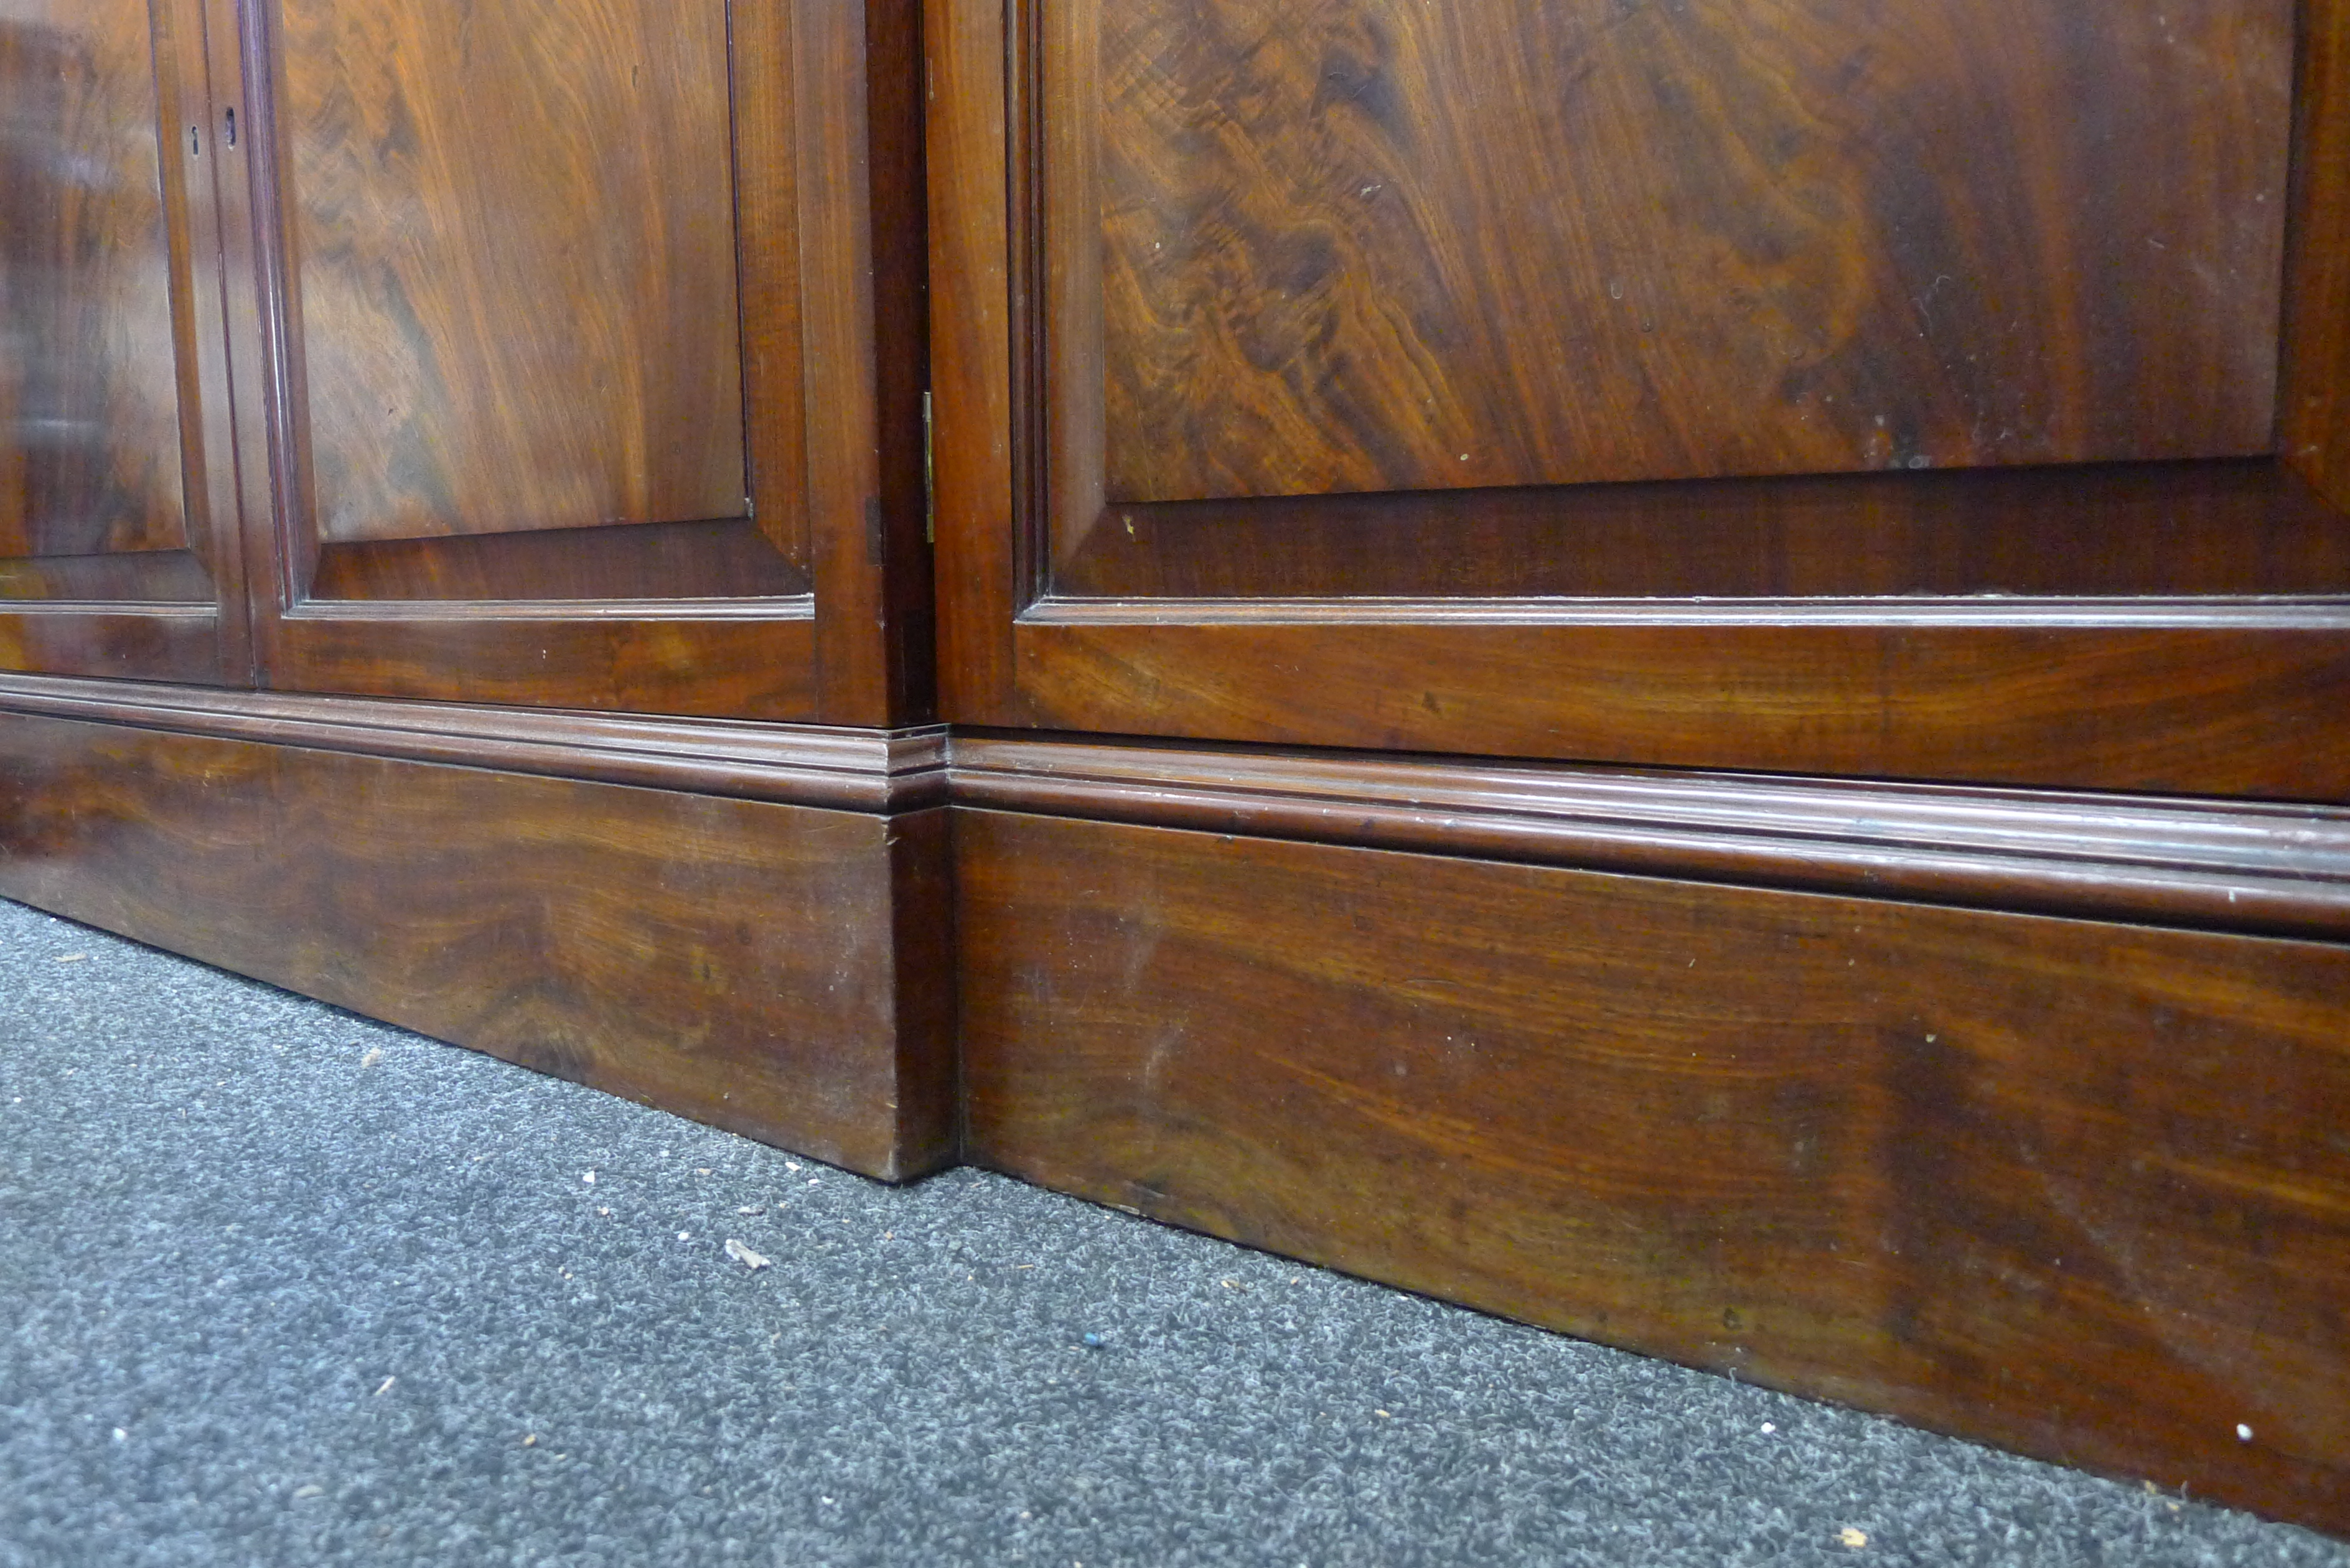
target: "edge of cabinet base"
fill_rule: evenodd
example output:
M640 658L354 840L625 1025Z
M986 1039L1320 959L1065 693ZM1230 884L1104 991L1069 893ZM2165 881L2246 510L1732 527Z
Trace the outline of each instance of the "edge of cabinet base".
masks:
M866 814L0 712L0 894L318 999L886 1179L908 1179L949 1162L955 1150L945 811Z
M1064 1191L1524 1321L2085 1468L2139 1478L2337 1532L2350 1523L2350 947L968 809L954 822L967 1158Z

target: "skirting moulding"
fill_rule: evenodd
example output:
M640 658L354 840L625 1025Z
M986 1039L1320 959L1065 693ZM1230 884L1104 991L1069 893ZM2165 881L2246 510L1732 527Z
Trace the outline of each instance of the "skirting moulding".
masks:
M889 1180L966 1160L1160 1219L1582 1335L2338 1530L2350 1521L2350 810L924 729L865 731L495 709L0 676L0 894Z
M1168 5L1124 0L601 0L592 8L476 0L460 30L426 0L32 0L0 32L0 895L892 1181L961 1161L1549 1327L2350 1534L2350 0L2015 0Z

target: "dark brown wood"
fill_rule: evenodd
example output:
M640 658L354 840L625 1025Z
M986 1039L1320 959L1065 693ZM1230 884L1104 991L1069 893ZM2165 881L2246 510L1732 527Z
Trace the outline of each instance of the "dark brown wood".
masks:
M530 776L16 713L0 715L0 893L390 1021L892 1180L920 1174L952 1156L951 1045L944 969L943 814L868 815Z
M1874 604L1690 607L1646 618L1607 606L1580 618L1517 601L1359 606L1320 600L1265 606L1219 623L1191 605L1172 626L1166 604L1140 600L1118 621L1090 606L1066 623L1022 624L1019 701L949 711L955 721L1010 718L1076 730L1689 766L2350 803L2350 741L2342 698L2350 686L2350 615L2335 604L2263 606L2251 625L2223 606L2198 626L2196 606L1985 601L1929 604L1909 612Z
M967 806L1680 877L2278 934L2350 939L2350 811L2316 807L1485 763L1473 760L1265 751L1079 738L960 734L951 742L952 799Z
M802 0L795 13L802 189L807 192L806 254L811 514L819 520L818 603L843 603L841 615L818 617L825 722L862 724L918 722L934 711L923 396L927 381L926 179L922 136L920 0L865 0L856 6ZM844 80L866 84L861 97L841 94Z
M400 601L359 605L313 600L277 622L281 657L272 669L272 684L289 689L486 703L791 720L814 711L817 695L813 610L806 601L606 601L592 605L502 599L455 603Z
M1018 722L1010 618L1024 597L1015 587L1014 517L1015 416L1011 251L1007 95L1017 80L1007 69L1006 7L979 0L923 0L927 100L933 498L938 556L938 671L941 716L974 722Z
M226 397L201 16L190 0L111 0L88 6L21 0L0 10L0 663L73 673L134 674L206 681L242 678L246 656L234 531L215 529L212 518L234 498L229 486Z
M544 711L269 692L224 692L143 683L0 675L0 710L230 739L841 809L905 813L947 804L947 742L941 727L890 731L748 724L738 722Z
M1645 600L1662 598L1790 599L1983 596L2113 597L2350 594L2350 524L2287 465L2268 459L1957 472L1279 498L1240 508L1218 501L1114 506L1055 567L1059 598L1503 597Z
M272 31L293 327L298 338L310 526L327 543L738 517L748 513L726 0L647 6L635 0L504 0L473 7L459 25L434 5L280 0Z
M1636 8L1536 91L1511 62L1563 52L1585 6L1520 7L1483 36L1432 12L1048 0L1005 8L933 0L932 135L946 717L955 722L1577 760L2327 800L2350 799L2339 696L2350 662L2350 519L2276 459L1976 470L1867 474L1702 479L1754 467L1719 441L1653 483L1459 488L1426 471L1413 396L1460 408L1450 355L1482 366L1477 395L1509 404L1476 427L1498 480L1559 476L1543 454L1612 409L1634 451L1651 410L1689 393L1762 431L1778 406L1690 369L1620 407L1599 346L1562 343L1505 312L1438 331L1471 300L1509 296L1555 326L1582 307L1543 226L1586 223L1593 244L1650 244L1665 229L1785 225L1784 277L1851 260L1856 288L1946 244L1974 260L1933 270L1976 294L1902 337L1862 309L1836 318L1861 361L1904 364L1945 328L1981 339L1901 375L1918 409L2042 396L2063 364L2064 432L2041 457L2162 451L2180 410L2232 408L2242 429L2207 451L2261 451L2277 344L2265 278L2178 337L2124 325L2166 289L2168 242L2102 205L2123 183L2158 180L2141 218L2193 187L2241 224L2190 249L2276 262L2287 83L2283 5L2214 2L2178 17L2213 53L2137 46L2154 14L2116 5L2023 17L1974 1L1865 18L1825 50L1833 6ZM1552 166L1546 137L1576 115L1621 130L1679 91L1691 120L1582 169ZM2179 140L2173 169L2092 180L2105 113ZM1761 287L1674 316L1699 337L1771 324ZM1719 279L1731 251L1693 238L1652 286L1684 294ZM2096 437L2097 362L2144 349L2113 408L2136 436ZM2344 236L2302 181L2293 254L2333 255ZM1222 497L1123 503L1108 453L1120 419L1135 426L1136 492ZM1960 159L1898 223L1863 201ZM2005 99L2045 108L2003 120L1991 147L1955 106ZM1994 292L2046 357L2026 366L1981 308ZM1775 141L1729 136L1790 102L1822 106ZM1840 185L1868 134L1918 153ZM1882 126L1892 80L1916 87L1914 119ZM1345 206L1337 173L1359 164L1378 198ZM1212 433L1147 401L1161 396L1222 420ZM1460 132L1491 123L1523 132L1486 150ZM1520 191L1522 216L1494 206L1476 180ZM2039 260L1998 272L1975 264L2008 247ZM1849 66L1851 101L1821 85Z
M147 0L103 0L96 5L14 0L0 16L0 311L8 348L0 358L0 555L14 556L180 551L190 544L182 465L180 361L172 261L158 128L179 119L158 103L159 66Z
M970 811L955 822L969 1157L1066 1191L1589 1337L2330 1529L2350 1529L2350 950L2337 945L2173 931Z
M700 0L684 14L636 0L601 0L586 14L535 0L498 0L459 29L421 9L294 0L239 7L211 0L223 97L244 108L249 127L224 195L238 229L228 266L249 284L230 324L243 389L244 509L256 551L276 568L255 590L266 681L279 688L536 705L890 724L928 711L926 680L909 650L926 638L927 548L921 540L920 311L920 169L910 0L836 6L802 0Z
M1397 0L1267 5L1259 0L1040 0L1057 405L1105 389L1096 458L1063 426L1069 461L1102 463L1111 502L2235 454L2270 449L2293 45L2293 0L2196 0L2155 10L2128 0L2021 7L1954 0L1888 9L1850 0L1622 6L1614 0L1526 0L1470 11Z
M2350 6L2340 0L2303 0L2293 228L2287 298L2286 369L2280 419L2280 451L2336 505L2350 509L2350 246L2343 237L2350 233Z

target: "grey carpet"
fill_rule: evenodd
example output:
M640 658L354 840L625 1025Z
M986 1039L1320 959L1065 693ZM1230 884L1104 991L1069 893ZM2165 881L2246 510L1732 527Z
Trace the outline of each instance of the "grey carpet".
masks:
M2292 1528L2028 1461L1450 1308L965 1170L896 1190L0 902L0 1566L161 1564L899 1564L2036 1563L2350 1565L2350 1547ZM755 1271L724 1251L731 1238L773 1261Z

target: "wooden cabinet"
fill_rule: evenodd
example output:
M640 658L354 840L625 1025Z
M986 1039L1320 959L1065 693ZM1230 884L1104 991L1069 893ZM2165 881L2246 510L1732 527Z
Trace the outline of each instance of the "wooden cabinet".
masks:
M933 732L923 451L924 265L918 23L911 0L0 0L0 891L418 1028L892 1178L919 1173L952 1152L942 740Z
M328 0L109 0L101 5L12 7L6 319L30 352L10 354L0 504L12 598L129 606L27 615L15 668L242 680L249 597L253 677L276 688L875 725L924 706L927 586L920 481L921 198L910 19L880 4L504 0L467 9ZM163 663L115 649L134 620L187 647ZM96 628L69 646L44 628Z
M245 662L216 215L211 195L201 8L190 0L9 0L0 5L0 667L195 681L240 680Z
M2336 800L2350 797L2350 484L2344 468L2345 22L2333 0L1877 7L1838 0L1679 5L1519 0L1463 11L1377 0L1270 7L1234 0L1029 0L1003 7L932 5L941 494L950 715L974 722L1525 756Z
M1644 0L929 0L941 680L952 745L962 1091L969 1157L1059 1189L1648 1352L2324 1525L2350 1528L2350 6L2337 1Z
M0 0L0 893L893 1179L962 1157L1131 1209L1653 1353L2350 1532L2350 0Z

